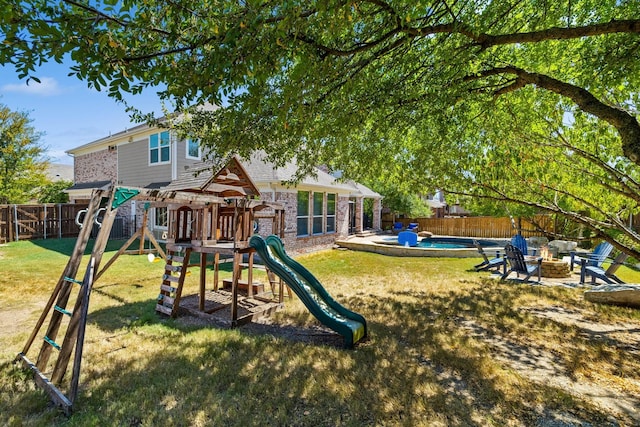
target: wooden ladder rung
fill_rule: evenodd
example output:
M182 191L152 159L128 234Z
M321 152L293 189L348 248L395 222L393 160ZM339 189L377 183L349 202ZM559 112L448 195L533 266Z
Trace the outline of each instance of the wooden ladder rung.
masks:
M184 257L180 256L172 255L168 255L167 260L170 260L174 262L183 263L184 261Z
M179 283L180 277L179 277L166 274L164 275L163 276L163 280L169 281L170 282Z
M176 299L167 295L163 295L161 301L160 298L158 304L167 307L172 308L174 304L175 300Z
M173 315L172 314L172 308L166 307L160 304L157 304L156 307L156 311L160 312L169 316Z
M171 285L162 284L161 287L161 291L167 292L168 293L172 293L176 292L177 288L170 286Z

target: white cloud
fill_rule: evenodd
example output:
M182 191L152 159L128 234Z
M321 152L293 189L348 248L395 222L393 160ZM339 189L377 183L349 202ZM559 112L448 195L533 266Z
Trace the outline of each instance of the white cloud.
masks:
M57 80L51 77L40 77L40 84L32 79L28 84L24 83L8 84L1 87L2 91L39 96L51 96L61 94L62 90L57 81Z

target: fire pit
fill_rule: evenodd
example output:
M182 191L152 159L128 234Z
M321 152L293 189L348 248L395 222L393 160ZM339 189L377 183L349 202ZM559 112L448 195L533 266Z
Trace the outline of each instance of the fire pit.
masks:
M540 255L543 259L541 265L541 276L548 278L563 278L570 277L571 273L570 271L569 264L563 260L553 259L553 255L547 246L540 247Z
M548 278L565 278L570 277L571 273L570 272L569 264L561 260L547 260L543 259L541 266L541 276Z

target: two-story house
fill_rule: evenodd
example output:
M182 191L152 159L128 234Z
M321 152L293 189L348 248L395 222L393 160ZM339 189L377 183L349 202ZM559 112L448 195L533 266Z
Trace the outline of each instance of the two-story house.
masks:
M292 179L296 171L296 164L292 161L284 167L278 168L263 159L263 155L257 153L249 159L241 159L243 166L259 190L261 200L281 202L285 207L285 242L290 250L300 252L331 246L335 240L363 230L364 222L364 199L372 199L370 215L373 229L381 229L381 196L363 185L352 182L342 182L318 168L316 178L306 178L293 187L284 184ZM93 188L99 188L111 183L115 185L159 189L202 167L202 152L197 140L187 139L181 140L169 129L142 124L67 151L74 159L74 185L67 190L71 201L82 202L89 200ZM156 237L162 240L163 234L167 228L167 209L162 206L155 206L150 211L149 227ZM131 224L130 233L140 226L142 203L133 201L119 209L119 213ZM256 223L256 228L260 233L260 226Z

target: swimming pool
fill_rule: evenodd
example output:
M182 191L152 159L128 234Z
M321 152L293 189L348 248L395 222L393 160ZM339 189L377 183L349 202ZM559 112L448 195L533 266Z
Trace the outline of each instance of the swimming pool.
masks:
M397 236L386 236L381 235L367 238L350 238L346 240L337 241L336 244L341 247L350 249L377 253L394 256L431 257L479 257L478 253L473 240L478 240L481 246L488 250L502 248L508 242L499 239L495 240L485 239L476 239L464 237L435 237L423 238L419 241L417 246L412 247L399 245Z
M474 239L461 237L431 237L419 239L416 247L421 248L452 249L471 248L475 249ZM505 245L493 240L477 239L482 247L500 247ZM384 244L393 245L398 245L398 238L393 236L382 238L379 242Z

